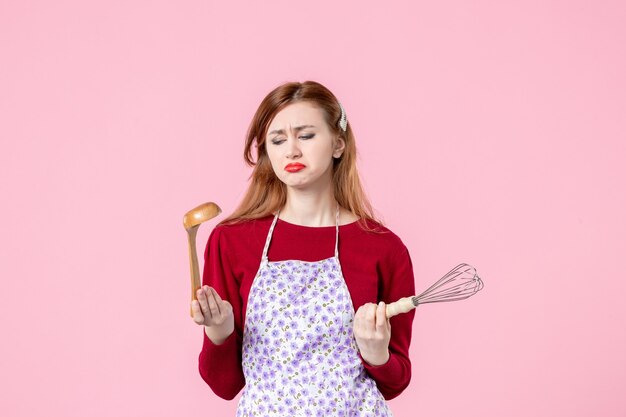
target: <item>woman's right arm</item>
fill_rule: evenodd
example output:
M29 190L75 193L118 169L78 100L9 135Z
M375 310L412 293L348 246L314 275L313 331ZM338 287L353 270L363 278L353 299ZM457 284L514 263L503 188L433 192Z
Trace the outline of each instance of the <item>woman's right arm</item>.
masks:
M222 234L223 228L219 226L214 228L208 240L204 256L205 260L202 281L203 287L199 290L206 293L197 298L200 304L204 303L208 308L207 314L203 314L205 321L199 323L195 318L197 324L203 324L203 342L202 349L199 355L199 371L202 378L209 386L216 395L227 400L233 399L245 385L245 381L241 364L241 354L242 338L241 319L242 305L239 293L239 285L233 274ZM206 286L210 287L211 293L206 292ZM192 308L198 309L199 305L194 307L192 302Z

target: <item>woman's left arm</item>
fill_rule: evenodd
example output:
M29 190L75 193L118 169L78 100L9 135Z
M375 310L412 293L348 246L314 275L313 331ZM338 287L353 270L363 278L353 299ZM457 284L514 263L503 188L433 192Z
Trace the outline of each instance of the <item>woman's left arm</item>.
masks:
M374 324L374 332L370 329L369 343L362 342L360 355L365 369L374 380L386 400L397 397L409 384L411 377L411 362L409 356L413 320L415 315L415 310L395 316L387 320L381 320L381 316L385 317L384 305L370 303L362 306L355 315L355 338L358 333L365 334L363 330L368 329ZM381 265L380 279L378 292L379 296L378 300L388 304L401 298L415 295L415 287L412 261L406 245L402 244L401 249L393 252L386 262ZM383 346L376 345L386 344L388 339L388 355ZM384 357L388 357L387 361L383 363ZM367 346L375 348L368 350ZM361 327L362 331L356 328ZM369 322L370 326L365 325Z

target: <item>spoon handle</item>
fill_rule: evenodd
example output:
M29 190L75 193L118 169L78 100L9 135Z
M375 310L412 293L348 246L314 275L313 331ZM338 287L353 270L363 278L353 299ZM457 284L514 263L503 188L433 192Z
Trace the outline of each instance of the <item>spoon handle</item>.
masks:
M188 245L190 265L191 279L191 301L197 300L196 293L198 289L200 289L201 285L198 262L196 247L196 236L199 225L187 229L188 239ZM193 318L193 311L190 306L190 314Z

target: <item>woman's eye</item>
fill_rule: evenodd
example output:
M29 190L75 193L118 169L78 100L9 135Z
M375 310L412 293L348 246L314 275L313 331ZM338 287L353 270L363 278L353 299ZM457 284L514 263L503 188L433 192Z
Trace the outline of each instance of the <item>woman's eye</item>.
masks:
M307 140L312 138L316 135L314 134L308 134L310 135L300 136L299 138ZM272 142L274 145L278 145L285 141L283 140L277 140L276 139L272 140Z

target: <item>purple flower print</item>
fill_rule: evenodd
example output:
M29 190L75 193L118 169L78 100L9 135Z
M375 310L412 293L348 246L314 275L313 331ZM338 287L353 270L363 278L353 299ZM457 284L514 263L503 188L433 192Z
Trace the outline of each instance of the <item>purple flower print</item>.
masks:
M245 323L242 359L246 385L237 413L239 417L250 415L253 409L258 415L354 416L379 414L386 416L385 402L375 384L366 373L358 355L352 331L354 309L336 257L312 263L292 260L267 265L253 284L248 306L249 314ZM361 387L354 390L358 377ZM368 402L360 403L361 397Z

